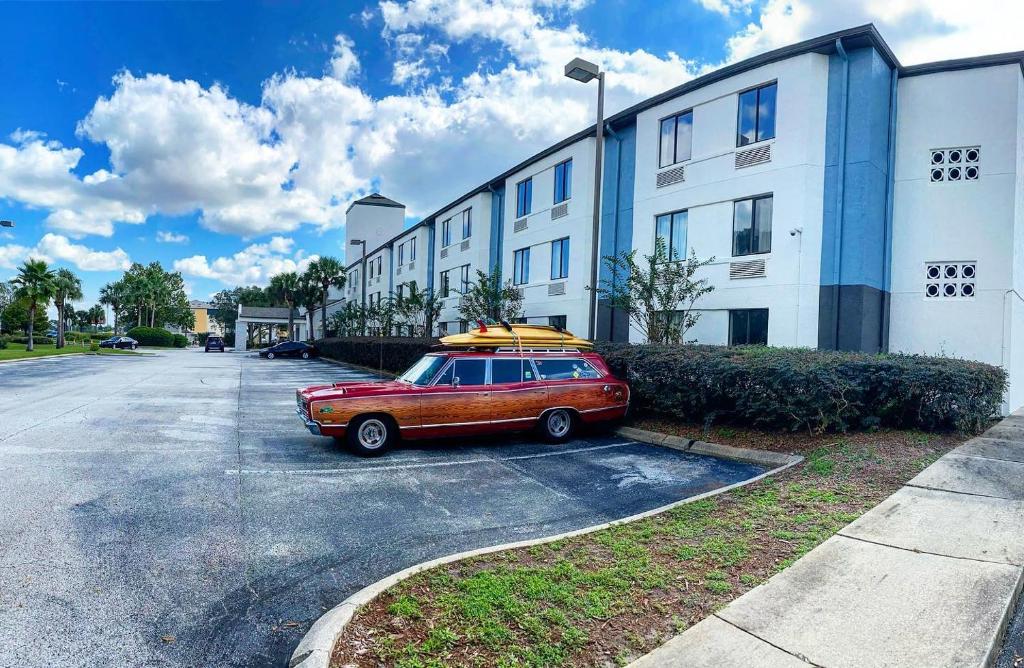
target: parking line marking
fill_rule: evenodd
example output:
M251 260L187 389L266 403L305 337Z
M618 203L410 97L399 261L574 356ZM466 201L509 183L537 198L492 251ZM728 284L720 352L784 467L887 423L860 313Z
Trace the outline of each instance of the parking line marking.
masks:
M401 470L423 468L466 465L530 459L573 454L583 452L622 447L635 444L635 441L624 442L590 447L577 448L560 451L496 458L478 458L455 461L400 464L377 466L324 469L225 469L225 475L314 475L340 475L348 473L365 473L378 471Z

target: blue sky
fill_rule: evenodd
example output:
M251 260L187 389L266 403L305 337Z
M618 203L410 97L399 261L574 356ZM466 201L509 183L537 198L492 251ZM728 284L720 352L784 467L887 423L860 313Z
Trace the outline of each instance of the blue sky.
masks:
M182 271L195 299L236 284L263 283L276 271L299 269L317 254L343 255L343 213L348 202L376 189L407 204L411 223L527 155L589 124L594 91L561 77L560 65L576 54L598 61L608 70L609 107L612 111L731 61L831 30L874 21L905 63L1023 48L1011 27L1024 17L1009 17L998 3L972 3L970 12L955 2L836 3L814 0L676 0L661 3L620 0L388 0L378 3L0 3L0 87L0 217L16 220L17 227L0 235L0 280L27 256L43 256L82 275L90 303L103 283L116 279L128 261L157 261Z

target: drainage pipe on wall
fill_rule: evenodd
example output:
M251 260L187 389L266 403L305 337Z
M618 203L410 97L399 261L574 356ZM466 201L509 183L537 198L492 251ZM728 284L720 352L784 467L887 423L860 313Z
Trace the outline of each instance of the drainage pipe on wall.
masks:
M622 140L609 123L605 123L605 131L616 143L616 162L614 198L614 202L612 214L613 218L612 235L612 255L618 255L618 243L619 221L620 214L619 209L621 182L621 162ZM616 313L614 309L609 309L608 340L613 342L615 330L615 319ZM600 269L597 280L600 281ZM628 327L627 329L627 342L628 340Z
M898 90L898 69L894 67L891 73L890 96L890 115L889 120L886 205L883 234L882 265L882 282L879 342L880 350L887 352L889 348L889 315L891 299L891 250L893 230L896 144L897 140Z
M843 68L841 80L841 102L839 132L839 147L836 204L833 274L832 328L834 337L834 349L839 350L839 331L840 287L842 256L842 243L844 212L844 196L848 95L849 63L848 55L843 47L841 39L836 39L835 44L838 56L843 60Z

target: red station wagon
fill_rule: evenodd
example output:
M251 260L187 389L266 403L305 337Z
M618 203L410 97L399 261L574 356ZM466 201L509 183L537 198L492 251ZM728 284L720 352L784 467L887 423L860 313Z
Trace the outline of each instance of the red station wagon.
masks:
M630 396L627 382L614 378L599 354L574 350L543 351L499 349L495 350L447 351L427 354L394 382L346 382L297 390L298 413L311 433L343 439L352 451L369 457L385 453L399 437L409 439L481 434L538 428L547 439L557 442L569 439L577 423L594 423L622 418L626 413Z

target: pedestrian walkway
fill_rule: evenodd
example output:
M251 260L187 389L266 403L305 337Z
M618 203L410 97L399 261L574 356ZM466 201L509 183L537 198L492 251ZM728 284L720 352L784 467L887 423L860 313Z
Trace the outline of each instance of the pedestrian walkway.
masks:
M861 668L878 666L981 667L989 665L998 653L1001 636L1021 587L1024 562L1024 411L1019 411L938 460L886 500L777 575L631 665L637 668L670 666L692 668L727 666Z

